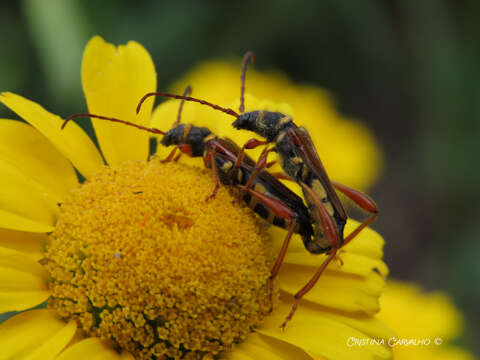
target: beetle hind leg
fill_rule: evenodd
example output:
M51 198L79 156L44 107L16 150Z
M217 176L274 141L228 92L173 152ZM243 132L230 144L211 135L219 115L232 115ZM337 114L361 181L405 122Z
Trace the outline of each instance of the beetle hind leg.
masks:
M375 220L378 215L378 208L374 201L368 196L355 189L352 189L342 184L336 182L332 182L333 186L339 191L341 192L355 203L359 207L372 215L367 219L363 222L344 239L343 246L349 242L359 234L363 229L371 224Z
M300 299L307 293L312 289L331 261L336 258L337 254L337 249L332 249L327 258L321 265L314 275L304 287L297 292L294 296L294 302L290 311L281 326L282 330L284 330L287 324L293 317L297 309Z

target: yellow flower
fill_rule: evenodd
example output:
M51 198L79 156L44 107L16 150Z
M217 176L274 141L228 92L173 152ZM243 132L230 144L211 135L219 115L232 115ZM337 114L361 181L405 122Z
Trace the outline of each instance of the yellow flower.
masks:
M448 344L458 336L463 326L463 318L461 313L457 310L449 297L441 292L426 293L416 285L394 281L389 281L381 298L381 311L378 316L392 327L398 334L390 342L393 349L395 359L422 360L434 359L463 360L475 359L473 355L458 347Z
M148 134L130 127L99 120L93 121L102 154L74 122L61 131L62 119L29 100L11 93L1 93L0 101L31 125L2 118L0 125L0 312L28 310L48 300L48 309L29 310L13 317L0 325L0 359L146 359L152 356L185 359L224 357L234 359L390 359L391 351L385 346L367 348L346 346L350 337L386 339L392 336L391 329L373 316L379 310L378 301L388 269L382 261L383 239L372 230L366 229L346 247L342 256L344 266L332 262L313 290L306 295L284 333L279 328L290 308L293 294L305 284L326 257L307 254L299 238L292 244L277 280L278 290L274 310L270 315L266 285L270 267L285 234L283 230L265 228L247 207L232 204L233 190L222 187L214 201L203 201L213 188L210 171L181 163L163 164L155 158L148 161ZM148 100L139 116L135 116L135 107L142 95L156 89L154 66L147 51L135 41L116 48L99 37L94 37L87 45L82 63L82 81L89 112L149 125L153 101ZM346 180L355 171L347 167L336 169L333 163L331 168ZM79 186L75 169L88 180ZM357 224L350 220L346 227L347 235Z

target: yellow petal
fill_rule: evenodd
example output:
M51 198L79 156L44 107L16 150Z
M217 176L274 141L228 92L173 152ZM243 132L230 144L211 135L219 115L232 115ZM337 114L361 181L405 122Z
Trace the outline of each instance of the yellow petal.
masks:
M70 320L63 328L52 336L46 341L38 347L31 353L25 357L25 360L45 360L56 359L58 354L65 348L73 337L75 333L77 328L76 324L74 320Z
M247 354L244 352L239 351L235 351L233 352L225 354L224 357L225 358L229 360L253 360L257 359L250 356L252 355Z
M50 194L56 201L61 202L72 188L74 188L78 183L76 174L70 162L58 152L58 151L45 137L32 127L22 122L4 119L0 119L0 161L6 162L15 167L28 177L36 184L41 192Z
M355 313L373 314L379 311L379 305L378 300L384 285L384 279L375 272L372 271L369 276L364 277L343 275L339 273L325 272L319 279L315 285L304 297L305 299L327 307ZM283 290L293 295L298 291L310 280L317 269L313 267L300 266L289 264L284 264L281 269L278 278L279 287Z
M93 142L83 131L79 126L73 123L67 125L64 130L61 130L63 119L47 111L38 104L13 93L5 92L0 95L0 101L26 121L32 125L46 137L78 170L82 175L88 178L103 166L103 161Z
M48 275L43 267L39 264L23 254L14 250L0 247L0 313L8 311L19 311L31 308L45 301L50 295L47 283Z
M381 299L381 311L379 314L379 318L391 325L403 338L420 338L420 336L433 338L440 337L445 341L456 338L464 326L464 319L462 314L455 306L448 294L439 291L425 292L416 284L390 280L387 285Z
M349 243L344 246L343 251L350 252L367 256L374 258L383 258L383 247L386 241L376 231L371 228L365 228ZM346 224L344 233L345 233L344 237L346 237L357 227L359 223L355 220L349 219Z
M55 311L44 309L39 310L34 310L22 313L11 318L0 325L0 348L2 349L1 356L2 359L27 359L31 360L35 359L42 360L55 359L58 353L68 344L70 340L75 334L76 326L74 321L67 323L57 317Z
M441 346L432 345L428 346L395 346L393 349L395 360L473 360L479 358L461 348L442 344Z
M370 257L359 255L349 252L342 252L339 256L343 262L341 266L338 262L334 262L329 265L326 271L329 272L334 271L353 275L366 276L373 271L376 271L384 277L388 275L389 270L385 263L379 259L374 259ZM286 263L302 265L315 267L319 267L326 258L326 255L317 255L308 253L304 248L302 252L293 252L286 255L284 262Z
M0 227L20 230L33 232L44 233L53 231L54 227L53 225L50 225L30 219L26 217L12 213L12 212L0 209Z
M368 337L376 339L389 339L398 335L391 327L381 320L376 317L373 317L369 315L355 314L338 311L332 311L332 310L310 302L304 302L306 303L299 305L306 308L304 310L312 314L312 317L315 311L317 316L320 316L340 322L349 326L363 333ZM282 297L281 301L291 306L290 300L285 297Z
M293 359L298 360L309 360L313 359L301 349L289 343L287 343L271 337L261 335L256 333L251 333L246 339L236 346L234 348L232 352L225 354L225 359L235 360L248 359L257 360L289 360Z
M56 360L82 360L86 359L97 360L118 360L122 359L127 360L134 360L133 356L127 353L120 354L113 349L113 344L98 338L88 338L77 343L65 350Z
M363 339L368 337L366 334L338 321L324 317L318 312L305 307L300 306L290 324L289 322L284 332L279 328L289 311L291 306L281 303L278 309L269 316L261 327L257 332L273 338L290 343L300 348L309 353L321 356L330 359L340 360L359 359L387 359L391 358L391 351L382 345L368 346L348 346L348 338L354 338Z
M18 217L43 225L47 227L51 227L55 225L59 211L55 197L48 193L42 192L37 183L35 182L15 166L0 159L0 210ZM12 229L36 231L33 229L18 228L16 223L10 223L10 217L0 218L0 226Z
M381 259L383 256L383 248L385 241L377 232L370 228L365 228L349 243L342 248L343 251L354 254L366 256L375 259ZM274 247L279 250L286 235L286 230L272 226L269 231L274 241ZM308 253L304 246L301 238L297 235L295 235L290 243L287 255L293 253L299 253L303 254ZM344 232L344 237L347 237L360 223L352 219L348 219Z
M43 247L46 240L46 236L45 234L11 230L0 228L0 246L6 248L16 250L21 252L35 261L39 260L42 257Z
M144 125L148 124L153 103L153 98L146 101L139 115L135 114L137 104L143 95L156 90L156 75L153 63L149 54L139 43L132 41L117 47L104 41L101 37L97 36L90 40L85 49L82 64L82 83L88 107L90 113L122 119ZM109 165L116 165L120 162L128 159L145 160L148 155L148 143L149 133L131 127L102 120L92 119L100 147Z

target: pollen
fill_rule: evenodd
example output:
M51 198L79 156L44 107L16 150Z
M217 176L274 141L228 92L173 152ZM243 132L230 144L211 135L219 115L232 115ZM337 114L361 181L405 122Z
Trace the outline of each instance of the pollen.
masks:
M231 202L235 197L233 190L221 187L214 199L206 201L206 197L213 192L212 172L178 163L163 163L154 159L148 162L130 161L115 167L106 168L74 191L61 206L61 214L55 229L49 236L49 242L42 262L49 272L52 295L48 304L66 319L75 319L87 335L113 340L120 348L129 351L138 359L211 359L241 340L266 316L270 308L267 281L272 260L271 245L263 225L247 207Z

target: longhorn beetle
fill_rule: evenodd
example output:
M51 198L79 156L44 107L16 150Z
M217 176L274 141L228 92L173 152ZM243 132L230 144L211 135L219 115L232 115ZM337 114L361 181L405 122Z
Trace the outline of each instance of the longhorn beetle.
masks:
M282 326L283 329L294 315L299 301L315 284L327 266L337 255L340 248L352 240L364 228L373 222L377 216L378 209L374 201L366 195L339 183L330 181L323 165L318 155L308 132L305 128L296 126L291 117L281 113L264 110L258 110L244 113L244 95L246 71L247 64L249 59L254 60L253 52L248 52L243 56L242 67L239 115L232 109L219 106L201 99L165 93L154 92L146 94L140 101L137 107L137 114L146 98L153 96L161 96L197 102L236 117L232 125L238 129L251 130L266 139L262 141L252 138L244 144L239 155L242 156L244 149L252 149L261 145L266 145L248 182L243 191L248 191L258 173L266 166L268 153L273 151L277 152L282 167L285 173L275 174L279 178L295 181L301 186L306 201L309 207L310 216L313 222L314 239L306 246L307 250L313 253L325 253L329 256L320 266L309 282L294 295L294 303ZM341 192L353 201L358 206L372 215L346 237L344 237L344 228L347 219L347 215L335 189ZM269 143L275 143L274 147L268 148Z
M219 138L206 127L199 127L188 124L180 124L180 118L183 102L182 100L179 108L177 119L170 130L164 132L155 128L149 128L119 119L91 114L76 114L67 118L62 125L62 130L69 120L79 117L92 117L117 122L138 128L156 134L164 135L160 143L165 146L176 146L162 162L178 161L181 155L185 154L191 157L203 157L205 166L212 169L215 185L213 192L206 200L214 198L219 187L220 182L228 186L234 186L245 189L241 197L250 208L269 223L287 230L287 234L275 263L271 270L269 281L270 301L272 305L273 287L273 281L284 259L289 242L293 233L297 233L301 236L306 247L311 247L313 231L309 212L302 199L265 170L258 171L256 176L252 177L253 172L257 169L256 163L237 146L234 142L227 138ZM184 96L190 93L191 89L187 87ZM180 154L175 157L176 149L180 150ZM251 185L247 187L249 181Z

